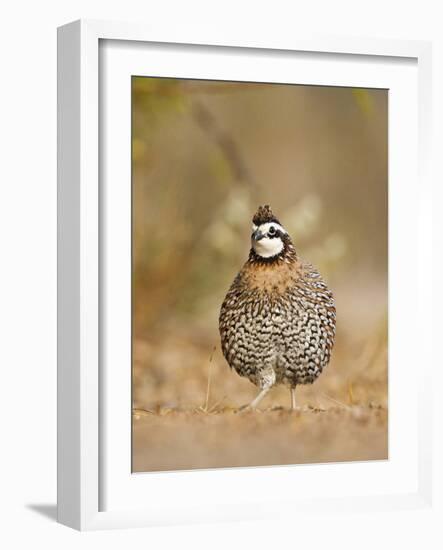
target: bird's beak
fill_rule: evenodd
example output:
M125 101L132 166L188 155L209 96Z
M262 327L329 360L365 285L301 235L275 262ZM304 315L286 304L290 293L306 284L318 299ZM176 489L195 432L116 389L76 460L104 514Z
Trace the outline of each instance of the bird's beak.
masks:
M258 229L256 229L252 234L252 239L256 241L258 241L262 239L265 235Z

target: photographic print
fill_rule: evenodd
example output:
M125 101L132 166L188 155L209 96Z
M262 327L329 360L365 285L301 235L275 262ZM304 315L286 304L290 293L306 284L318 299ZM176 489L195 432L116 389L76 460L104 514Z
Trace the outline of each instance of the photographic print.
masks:
M196 80L132 76L132 471L142 472L375 460L388 459L388 90L379 89Z

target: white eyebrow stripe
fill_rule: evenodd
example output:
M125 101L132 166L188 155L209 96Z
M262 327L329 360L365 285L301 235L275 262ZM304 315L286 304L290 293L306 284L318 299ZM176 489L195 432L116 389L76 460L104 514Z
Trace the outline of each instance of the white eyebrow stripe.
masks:
M252 224L252 231L256 231L258 227L256 226L258 225Z
M279 224L275 222L270 222L259 225L259 228L261 232L266 234L269 230L272 226L273 227L278 230L279 230L283 233L287 233L287 231Z

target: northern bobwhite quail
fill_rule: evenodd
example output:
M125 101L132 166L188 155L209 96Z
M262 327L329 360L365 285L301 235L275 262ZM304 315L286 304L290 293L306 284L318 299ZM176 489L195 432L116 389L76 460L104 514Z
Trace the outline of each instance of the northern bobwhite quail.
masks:
M333 295L314 267L309 263L299 258L289 235L272 212L269 205L259 207L253 218L251 248L248 259L234 280L221 307L219 322L222 350L229 365L260 388L258 395L247 407L254 409L272 387L277 384L285 384L291 389L291 406L295 410L295 389L297 385L313 383L330 360L335 335L336 313Z

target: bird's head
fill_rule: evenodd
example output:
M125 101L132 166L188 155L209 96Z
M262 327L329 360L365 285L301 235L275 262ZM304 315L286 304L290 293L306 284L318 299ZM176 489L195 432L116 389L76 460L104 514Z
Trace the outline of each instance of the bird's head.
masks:
M279 221L274 215L269 205L265 205L259 207L252 220L251 251L251 259L266 262L282 259L289 259L295 256L295 251L288 233Z

